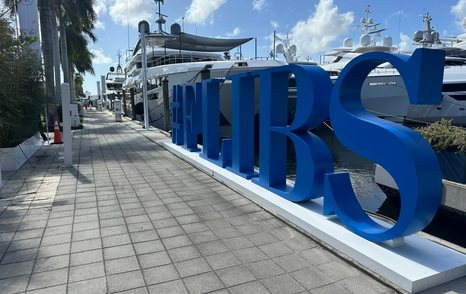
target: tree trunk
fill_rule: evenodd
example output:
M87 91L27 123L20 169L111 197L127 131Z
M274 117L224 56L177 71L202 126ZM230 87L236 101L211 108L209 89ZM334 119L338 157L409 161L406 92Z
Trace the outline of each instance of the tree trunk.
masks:
M52 31L53 53L53 60L55 75L55 95L57 100L61 99L61 89L60 56L60 51L58 35L57 17L55 9L51 9L51 23ZM60 104L60 101L59 102L58 104Z
M53 55L52 31L51 24L51 8L50 4L48 0L38 0L38 7L40 15L41 41L41 46L43 55L44 65L45 81L47 102L48 106L49 126L53 126L54 120L57 119L57 113L55 92L54 85Z
M64 82L66 83L70 83L70 76L68 57L67 46L66 33L66 29L64 23L60 23L60 41L61 57L61 61L62 69L64 77Z

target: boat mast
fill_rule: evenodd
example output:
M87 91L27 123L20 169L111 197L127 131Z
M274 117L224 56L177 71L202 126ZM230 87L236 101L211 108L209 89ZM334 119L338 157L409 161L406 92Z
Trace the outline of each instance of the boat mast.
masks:
M165 24L166 20L163 18L168 16L161 13L161 4L164 4L164 0L153 0L155 1L157 6L158 6L158 10L156 12L157 16L158 14L158 18L155 22L158 24L158 28L157 32L161 33L162 31L163 33L162 25Z

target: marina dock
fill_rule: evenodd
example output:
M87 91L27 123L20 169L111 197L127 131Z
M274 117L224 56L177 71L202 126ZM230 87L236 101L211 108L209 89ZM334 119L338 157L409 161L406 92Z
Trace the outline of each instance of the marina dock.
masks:
M238 193L164 149L157 141L167 139L165 133L157 130L144 130L134 122L124 119L122 123L115 123L109 113L89 111L85 119L85 127L73 133L73 168L63 168L62 145L45 146L17 172L3 174L4 186L0 190L0 293L286 293L396 293L400 291L374 277L287 224ZM466 293L466 279L462 278L429 290L424 293Z

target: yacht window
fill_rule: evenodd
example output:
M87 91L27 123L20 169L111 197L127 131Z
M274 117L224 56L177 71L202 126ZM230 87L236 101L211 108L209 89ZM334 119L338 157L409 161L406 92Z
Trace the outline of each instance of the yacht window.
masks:
M466 83L452 83L450 84L443 84L442 91L443 92L451 92L466 91Z
M343 57L344 56L339 56L332 62L334 63L339 62Z
M454 59L451 60L447 59L445 61L445 66L461 66L466 65L466 60Z
M455 99L461 101L466 101L466 94L461 94L463 95L458 94L460 95L451 95L449 96Z

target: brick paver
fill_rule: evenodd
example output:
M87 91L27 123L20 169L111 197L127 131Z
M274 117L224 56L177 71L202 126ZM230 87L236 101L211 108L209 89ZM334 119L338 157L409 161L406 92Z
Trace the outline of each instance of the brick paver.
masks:
M114 293L124 291L132 293L199 293L206 292L231 293L391 293L396 292L347 263L247 199L188 164L148 139L159 134L151 131L137 132L132 122L115 123L107 113L89 112L85 120L85 128L73 133L73 168L62 169L62 147L57 145L43 147L28 163L15 173L5 175L8 179L0 194L0 293Z

